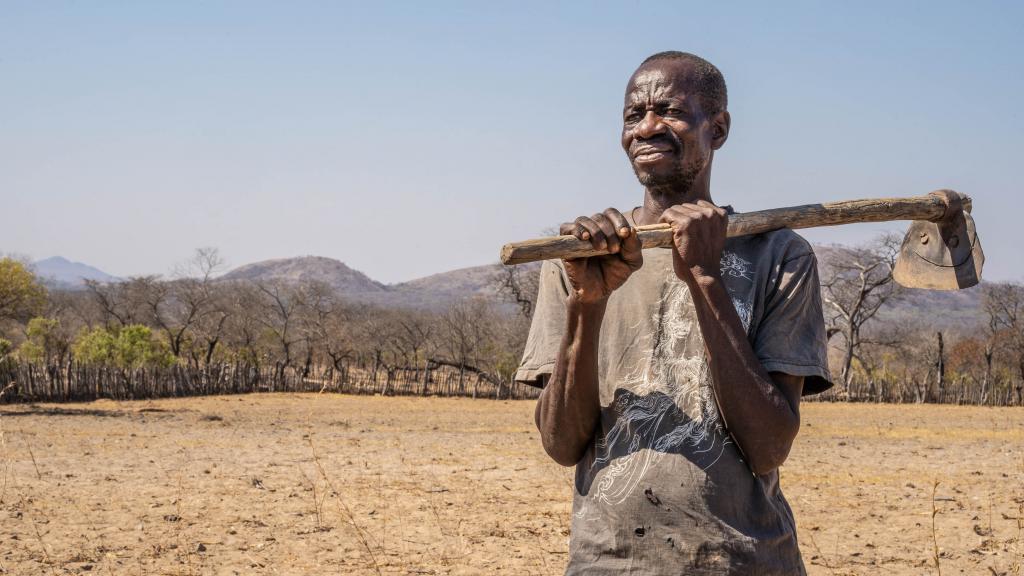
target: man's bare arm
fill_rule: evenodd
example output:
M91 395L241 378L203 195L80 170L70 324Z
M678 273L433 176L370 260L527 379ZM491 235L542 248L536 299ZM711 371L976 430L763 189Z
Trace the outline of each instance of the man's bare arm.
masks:
M612 251L610 255L563 261L572 291L566 301L566 329L557 354L554 370L538 401L535 413L535 419L545 451L557 462L565 466L575 465L582 457L591 441L600 416L599 381L597 372L600 331L609 295L624 283L633 272L642 266L642 249L636 232L618 210L610 208L602 213L561 225L561 233L589 241L596 247Z
M543 446L550 457L563 466L574 466L582 457L592 438L600 413L597 367L599 335L607 300L591 304L584 303L572 293L567 300L567 325L556 358L555 368L536 405L535 418Z
M664 211L660 220L673 226L675 247L673 263L676 274L689 286L708 354L713 386L723 419L755 474L766 474L777 468L785 461L799 428L799 400L804 379L779 373L769 375L753 352L740 319L725 288L720 271L720 259L724 247L727 216L725 210L703 200L693 203L680 204Z
M769 374L763 367L751 348L740 319L724 287L720 275L705 275L688 282L708 354L711 377L721 413L729 430L747 459L752 471L759 475L768 473L782 465L787 458L800 426L799 403L803 382L802 377L779 373Z

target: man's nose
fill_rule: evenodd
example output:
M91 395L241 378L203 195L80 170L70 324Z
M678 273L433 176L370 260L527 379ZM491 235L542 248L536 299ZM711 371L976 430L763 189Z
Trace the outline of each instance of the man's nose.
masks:
M661 117L652 110L648 110L642 119L637 125L634 131L636 137L643 139L647 139L665 132L666 128Z

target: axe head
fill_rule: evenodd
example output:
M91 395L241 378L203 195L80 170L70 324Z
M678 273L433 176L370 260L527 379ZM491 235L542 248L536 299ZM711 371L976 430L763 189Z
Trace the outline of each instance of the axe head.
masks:
M977 285L980 281L984 262L984 254L976 233L975 224L968 210L964 210L962 203L963 195L950 190L941 190L931 193L943 199L947 207L942 219L938 221L914 221L904 239L892 273L895 280L904 287L945 290L957 290Z

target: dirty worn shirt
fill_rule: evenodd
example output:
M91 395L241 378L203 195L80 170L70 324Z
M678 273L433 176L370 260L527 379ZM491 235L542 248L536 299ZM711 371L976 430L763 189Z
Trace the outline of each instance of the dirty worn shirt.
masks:
M599 350L600 422L592 442L576 469L567 574L804 575L793 515L780 487L777 471L758 477L753 475L722 420L712 388L702 335L688 288L673 272L671 250L645 250L643 266L610 296L601 330ZM766 370L805 377L804 394L819 392L829 387L825 334L815 256L809 244L790 229L727 240L721 263L723 281L748 335L753 350ZM524 356L515 378L532 383L551 373L565 326L565 303L570 287L561 262L543 263L537 304Z

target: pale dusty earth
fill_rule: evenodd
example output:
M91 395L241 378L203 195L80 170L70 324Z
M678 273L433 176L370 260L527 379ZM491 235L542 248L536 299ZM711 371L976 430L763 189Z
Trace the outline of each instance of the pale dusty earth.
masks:
M572 485L571 472L545 459L532 421L533 401L271 394L148 401L0 407L0 574L561 574L566 558ZM804 404L802 432L782 473L782 484L796 515L804 558L811 575L937 575L935 544L941 574L1020 574L1024 553L1021 516L1024 499L1024 408Z

